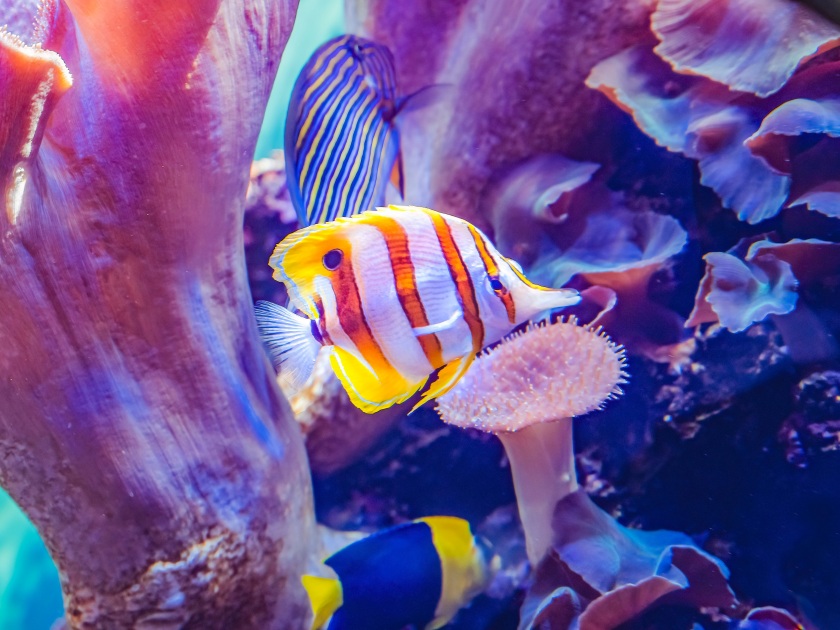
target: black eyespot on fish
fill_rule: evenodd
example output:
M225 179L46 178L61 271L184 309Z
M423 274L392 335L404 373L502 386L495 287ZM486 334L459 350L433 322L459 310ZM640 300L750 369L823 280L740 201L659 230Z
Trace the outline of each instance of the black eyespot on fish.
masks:
M492 290L497 293L502 295L507 294L508 290L498 277L494 276L490 276L489 279Z
M323 259L323 263L326 269L331 270L335 270L340 264L343 258L343 252L339 249L334 249L329 251L324 255Z

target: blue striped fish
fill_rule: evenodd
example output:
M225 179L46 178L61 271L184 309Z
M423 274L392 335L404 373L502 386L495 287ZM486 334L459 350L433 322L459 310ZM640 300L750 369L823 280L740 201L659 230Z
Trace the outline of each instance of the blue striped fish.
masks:
M406 400L423 387L427 387L415 408L449 390L465 372L478 352L544 310L576 304L581 300L576 290L544 288L528 281L516 263L502 256L481 232L465 220L423 208L391 206L295 231L277 245L268 263L274 268L273 278L286 284L293 306L306 316L300 316L272 303L258 302L256 312L261 335L281 376L293 391L303 385L310 376L317 352L325 345L329 350L331 365L355 405L369 413Z
M288 187L302 226L322 223L370 209L383 203L387 183L391 178L402 194L402 169L399 154L399 133L394 120L402 101L398 102L393 56L388 48L357 36L345 35L333 39L318 48L302 70L293 89L286 122L285 146Z

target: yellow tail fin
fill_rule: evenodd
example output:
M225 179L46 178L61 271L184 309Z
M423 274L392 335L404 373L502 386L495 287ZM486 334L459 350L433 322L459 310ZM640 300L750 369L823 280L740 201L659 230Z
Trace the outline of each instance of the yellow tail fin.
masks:
M303 585L309 596L311 606L314 617L311 630L317 630L325 625L329 619L343 603L343 592L339 580L332 578L309 575L303 575L301 579Z

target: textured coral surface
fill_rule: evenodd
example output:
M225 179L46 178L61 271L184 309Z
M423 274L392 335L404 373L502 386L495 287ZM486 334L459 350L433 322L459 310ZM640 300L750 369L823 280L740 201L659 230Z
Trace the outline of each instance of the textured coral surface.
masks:
M0 21L21 34L0 33L0 173L6 210L0 214L0 291L2 295L0 367L0 481L40 530L60 571L69 625L76 627L182 626L205 627L298 627L306 620L307 606L298 579L308 552L312 507L305 457L297 428L269 372L254 325L242 251L242 210L251 156L276 65L293 21L295 3L204 0L186 5L128 0L105 3L78 1L3 4Z

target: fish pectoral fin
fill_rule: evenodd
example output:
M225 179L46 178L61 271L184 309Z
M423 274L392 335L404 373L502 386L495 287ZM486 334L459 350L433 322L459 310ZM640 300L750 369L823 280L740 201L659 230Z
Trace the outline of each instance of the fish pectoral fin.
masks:
M453 97L455 93L454 84L450 83L434 83L419 89L412 93L398 99L395 108L396 115L419 111L442 102L446 99Z
M399 192L401 199L405 200L405 194L404 190L405 188L403 162L401 150L398 149L390 175L390 182Z
M254 311L260 336L268 351L275 369L279 369L280 377L296 392L304 386L311 376L317 354L322 346L313 336L311 328L311 320L295 314L283 307L268 301L257 301Z
M310 630L317 630L325 625L329 619L343 604L343 592L341 584L338 579L305 574L301 577L301 581L309 597L314 619Z
M445 393L454 386L456 382L460 379L472 363L475 355L471 353L458 360L452 361L439 370L434 380L429 387L424 393L421 399L412 409L410 413L429 401L436 398Z
M418 336L437 333L451 328L459 321L463 314L463 311L459 309L455 312L445 321L420 327L416 327L412 329L415 335Z
M406 380L396 369L392 368L383 373L372 372L368 366L347 350L334 346L330 359L332 367L348 394L354 405L366 413L373 413L404 401L409 398L426 382L425 378L415 383Z

